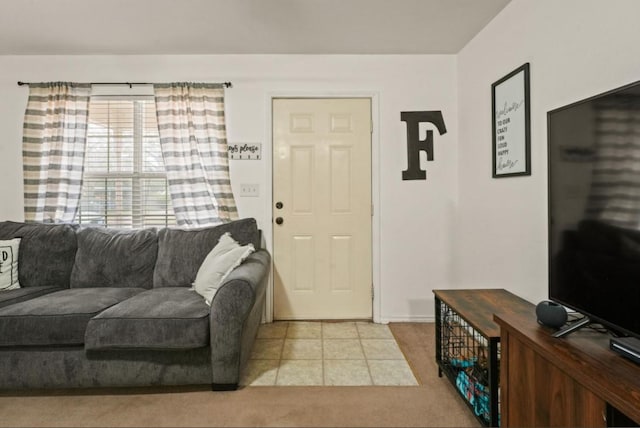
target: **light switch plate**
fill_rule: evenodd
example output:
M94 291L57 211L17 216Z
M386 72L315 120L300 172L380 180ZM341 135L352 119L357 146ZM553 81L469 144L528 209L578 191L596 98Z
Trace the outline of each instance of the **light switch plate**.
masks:
M258 197L259 195L259 184L241 184L240 195L242 197Z

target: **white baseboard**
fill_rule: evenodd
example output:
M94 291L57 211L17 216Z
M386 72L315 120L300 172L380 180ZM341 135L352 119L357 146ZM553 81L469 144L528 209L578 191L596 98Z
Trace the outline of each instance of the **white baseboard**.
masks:
M378 321L373 322L381 324L386 324L398 322L404 322L427 323L435 323L435 316L428 316L426 317L383 317ZM262 324L268 323L274 321L267 321L263 318L261 321Z
M428 323L435 323L435 316L428 316L426 317L381 317L380 323L385 324L397 322L405 322Z

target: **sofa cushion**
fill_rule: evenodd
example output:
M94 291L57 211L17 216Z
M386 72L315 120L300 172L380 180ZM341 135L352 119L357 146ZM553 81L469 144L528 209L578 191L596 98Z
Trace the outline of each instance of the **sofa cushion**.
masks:
M29 287L10 290L0 292L0 308L27 300L57 291L64 290L61 288L50 286L46 286L42 287Z
M56 292L11 305L0 309L0 346L36 346L59 345L79 345L84 343L85 330L89 320L102 311L145 290L140 288L84 288L82 289L68 289Z
M102 312L91 319L88 324L85 337L85 348L89 350L112 349L191 349L207 346L209 342L209 308L201 297L193 290L182 287L167 287L145 291Z
M212 227L186 230L174 229L163 229L159 231L158 250L158 256L153 278L153 287L191 287L196 277L199 268L206 257L218 242L221 236L227 232L241 245L253 244L256 249L260 247L260 236L255 219L247 218Z
M0 240L0 291L10 290L19 288L20 286L18 278L18 260L19 246L21 238L15 238L8 240Z
M255 251L253 244L249 244L245 246L241 246L227 233L223 234L218 243L207 256L198 271L195 279L193 285L194 290L204 298L206 303L210 305L213 298L217 290L230 272L242 263L249 255Z
M0 239L4 240L14 238L21 238L18 267L20 285L24 287L41 286L53 286L65 288L69 288L69 282L77 248L76 232L77 226L65 224L22 223L6 221L0 223Z
M153 288L153 272L157 255L158 245L156 229L128 230L122 230L98 228L86 228L78 231L78 249L71 276L71 288L94 287L118 287Z

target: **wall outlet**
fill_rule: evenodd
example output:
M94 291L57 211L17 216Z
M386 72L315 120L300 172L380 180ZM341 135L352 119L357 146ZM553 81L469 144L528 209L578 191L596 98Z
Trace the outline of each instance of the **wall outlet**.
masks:
M259 195L259 184L241 184L240 195L242 197L258 197Z

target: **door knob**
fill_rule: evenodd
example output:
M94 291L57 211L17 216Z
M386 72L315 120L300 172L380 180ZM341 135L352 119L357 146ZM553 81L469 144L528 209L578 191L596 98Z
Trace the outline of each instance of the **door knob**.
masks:
M282 209L283 207L283 203L281 202L277 202L275 205L276 208L278 209Z
M275 220L276 224L280 225L283 224L284 221L282 217L277 217Z

